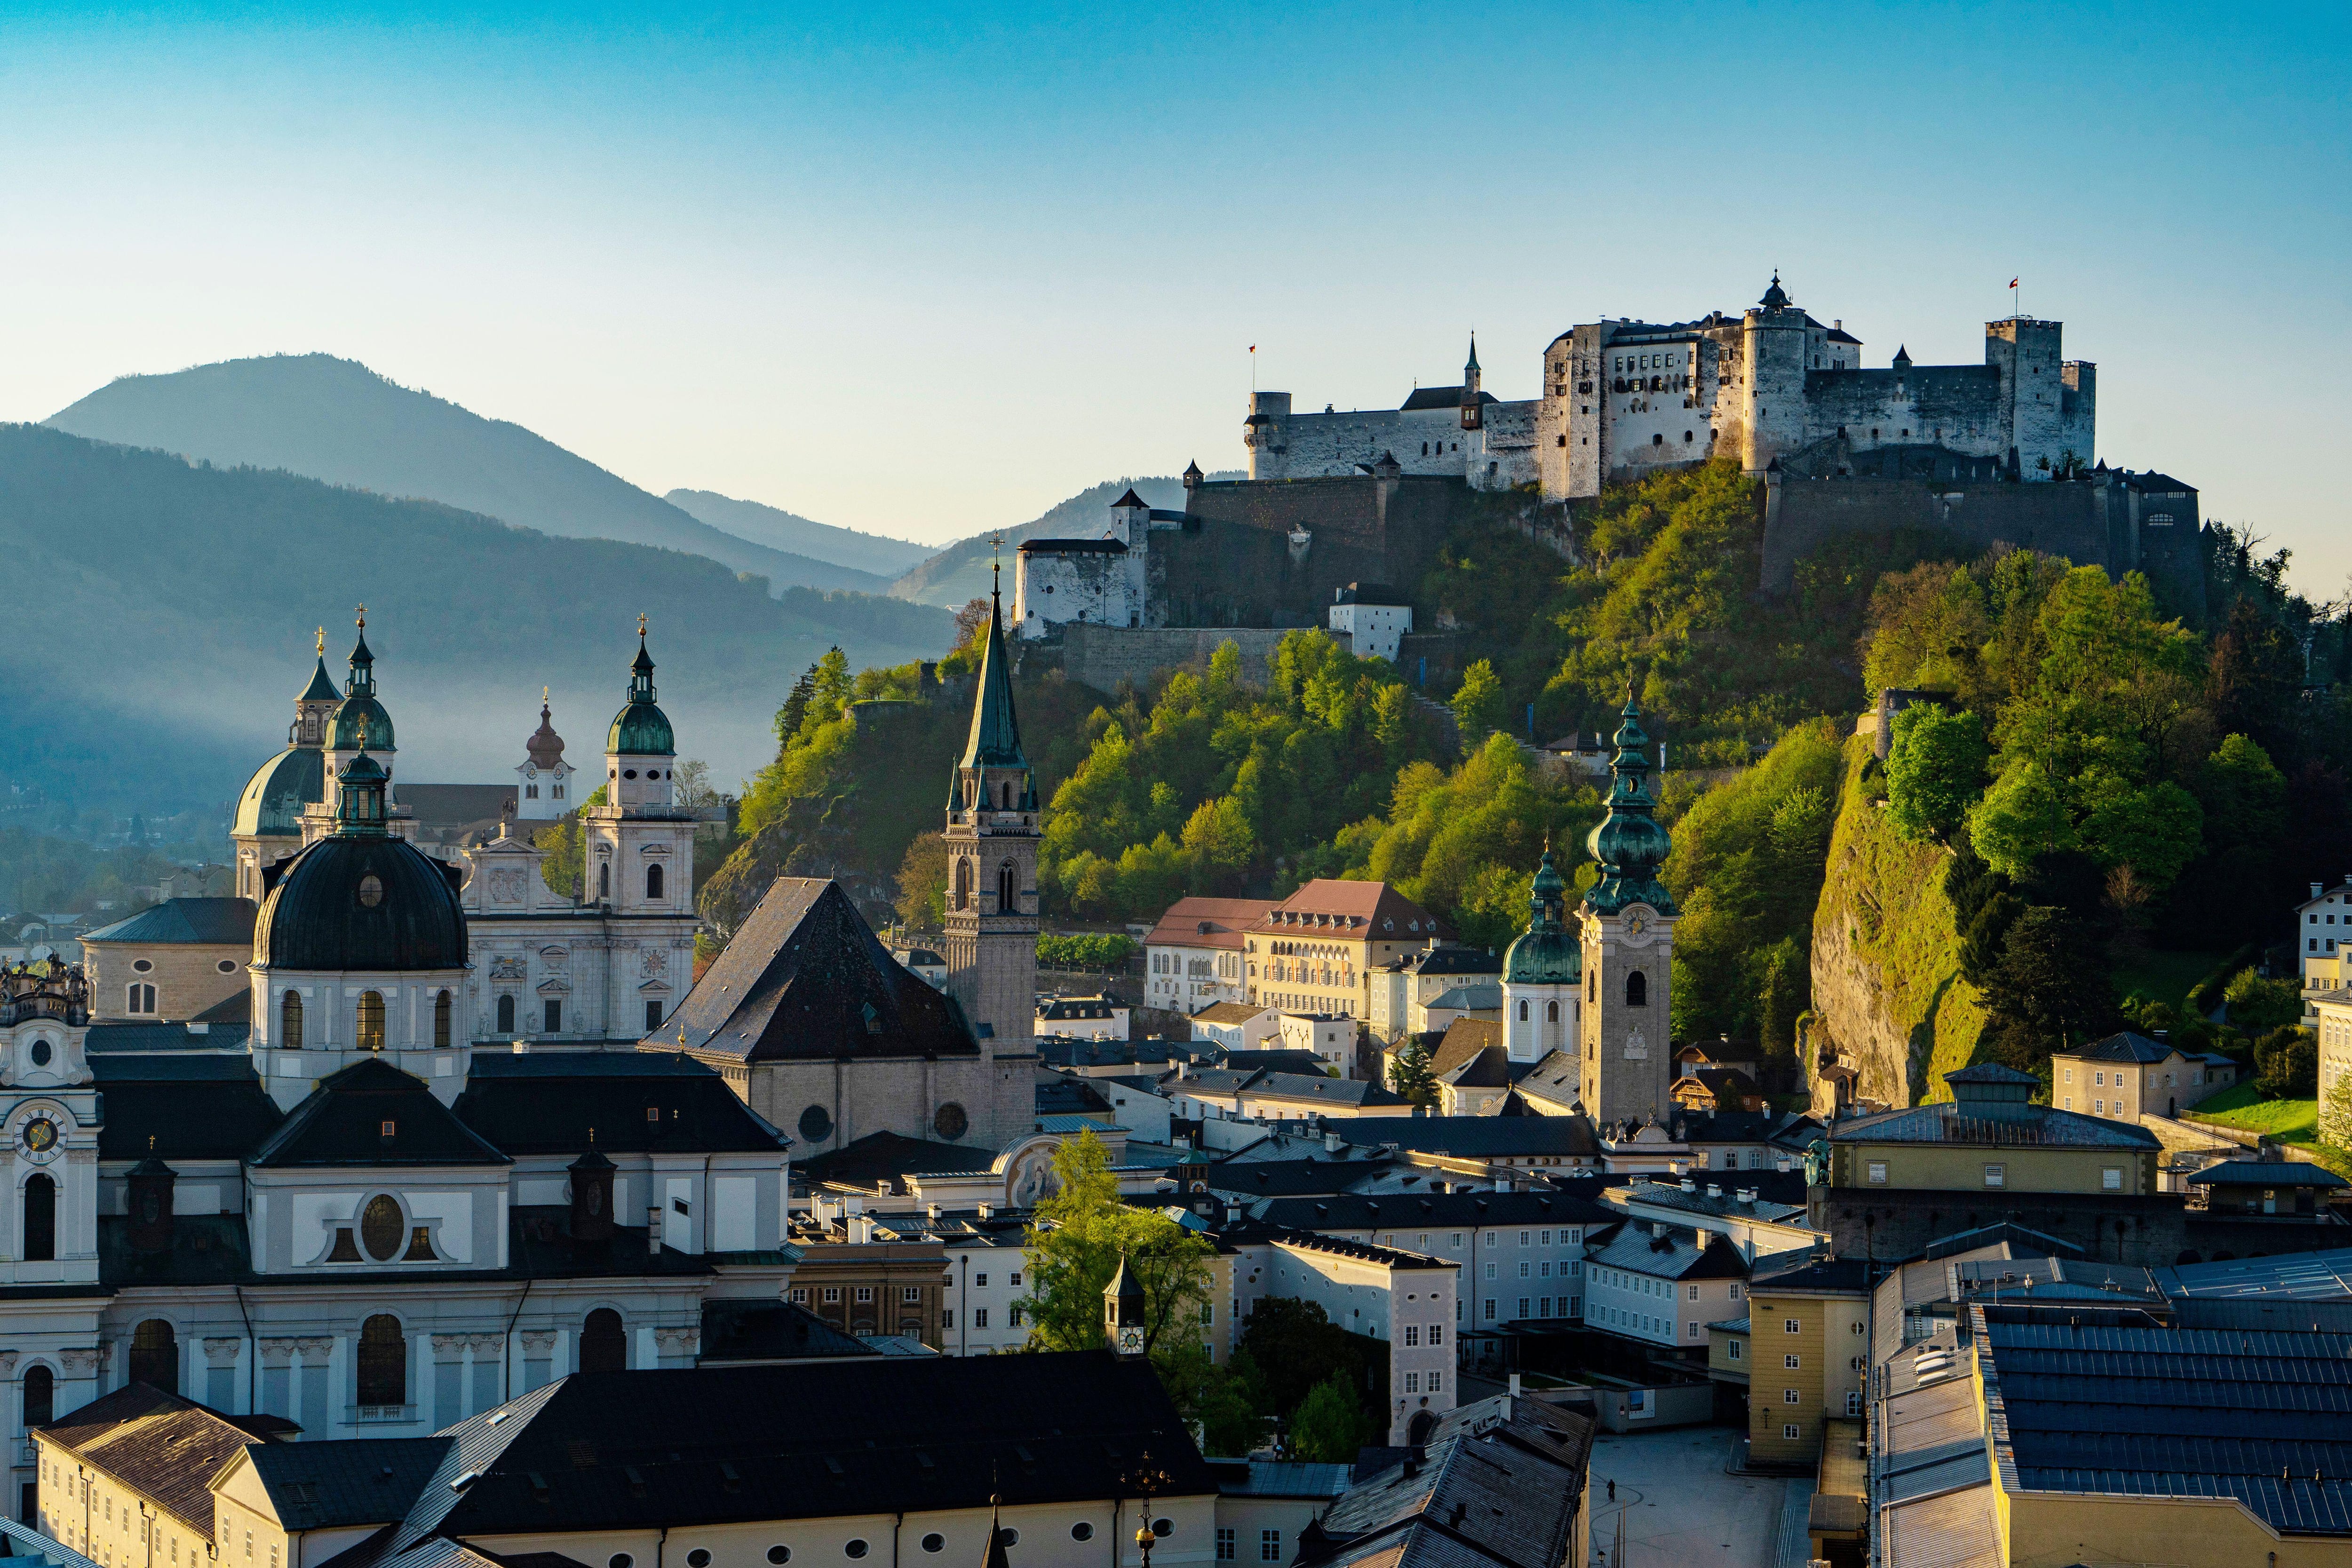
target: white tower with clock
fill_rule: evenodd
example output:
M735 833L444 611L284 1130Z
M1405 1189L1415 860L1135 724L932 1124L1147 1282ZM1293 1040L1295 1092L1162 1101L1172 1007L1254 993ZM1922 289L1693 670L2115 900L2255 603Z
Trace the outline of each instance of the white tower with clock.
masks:
M1607 813L1587 840L1601 874L1579 910L1585 1003L1581 1018L1582 1102L1597 1124L1604 1126L1666 1114L1672 1069L1670 1034L1672 940L1677 909L1656 873L1672 849L1670 835L1655 820L1646 779L1651 768L1637 706L1629 694L1617 735Z

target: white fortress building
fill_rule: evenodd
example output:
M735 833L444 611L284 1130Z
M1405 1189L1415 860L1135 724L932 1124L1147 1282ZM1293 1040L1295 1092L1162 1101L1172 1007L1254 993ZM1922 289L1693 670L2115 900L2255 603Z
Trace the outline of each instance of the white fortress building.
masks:
M1954 478L2048 480L2095 458L2095 365L2062 358L2062 323L2018 317L1987 322L1981 365L1916 366L1900 347L1885 368L1864 368L1862 341L1835 319L1824 324L1794 303L1776 275L1755 308L1666 324L1604 319L1563 331L1543 352L1541 394L1532 402L1501 402L1482 391L1475 344L1460 386L1417 388L1399 409L1295 414L1289 392L1254 392L1243 433L1253 480L1336 477L1368 472L1386 455L1406 474L1461 477L1476 489L1499 490L1537 484L1547 501L1583 498L1657 468L1734 455L1753 474L1808 448L1824 447L1832 469L1859 455L1901 448L1939 454L1938 475Z

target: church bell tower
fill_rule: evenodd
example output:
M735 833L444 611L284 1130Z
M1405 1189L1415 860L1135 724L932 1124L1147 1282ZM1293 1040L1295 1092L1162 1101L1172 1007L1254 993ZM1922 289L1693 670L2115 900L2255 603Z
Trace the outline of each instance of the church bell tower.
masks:
M1637 705L1629 692L1616 736L1607 812L1588 838L1588 848L1601 873L1579 909L1583 973L1581 1100L1598 1125L1633 1122L1669 1114L1671 950L1677 909L1656 873L1673 848L1668 831L1655 821L1647 779L1651 766Z
M949 987L986 1051L1000 1056L1030 1049L1034 1034L1038 905L1035 886L1041 817L1034 778L1022 747L996 596L993 589L968 746L952 773L944 834L950 866L944 920Z

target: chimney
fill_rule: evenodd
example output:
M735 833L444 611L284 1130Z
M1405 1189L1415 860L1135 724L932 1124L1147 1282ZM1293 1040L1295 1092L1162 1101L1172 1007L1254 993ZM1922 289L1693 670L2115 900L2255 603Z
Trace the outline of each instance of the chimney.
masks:
M1345 1141L1338 1132L1326 1132L1323 1142L1327 1153L1338 1154L1345 1145Z
M1496 1177L1494 1189L1497 1192L1509 1192L1514 1190L1512 1177L1506 1176Z
M1680 1186L1681 1190L1685 1193L1691 1193L1696 1192L1697 1185L1692 1176L1685 1175L1681 1181Z
M2322 896L2324 890L2323 884L2317 881L2309 883L2311 899L2315 900Z
M851 1224L851 1239L857 1244L871 1244L875 1239L876 1222L873 1217L861 1214L853 1218Z
M1706 1186L1706 1195L1711 1198L1720 1199L1722 1194L1722 1188L1720 1184L1711 1183Z
M1667 1239L1669 1228L1667 1223L1663 1221L1654 1221L1652 1228L1654 1239L1662 1240Z
M984 1220L992 1217L994 1206L988 1202L982 1202L978 1205L978 1216Z
M1778 1158L1778 1171L1783 1174L1790 1173L1793 1168L1793 1161L1791 1156L1786 1154L1781 1154Z
M1521 1394L1521 1375L1516 1371L1509 1375L1508 1394L1515 1398Z
M658 1254L662 1249L661 1233L662 1222L662 1212L658 1203L647 1206L647 1248L649 1255Z

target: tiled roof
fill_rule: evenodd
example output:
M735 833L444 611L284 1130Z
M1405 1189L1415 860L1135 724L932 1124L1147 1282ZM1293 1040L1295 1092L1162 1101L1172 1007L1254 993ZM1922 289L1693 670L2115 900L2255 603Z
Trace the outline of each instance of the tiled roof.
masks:
M1390 1143L1418 1153L1469 1158L1529 1157L1596 1155L1599 1147L1590 1120L1580 1116L1362 1116L1328 1124L1328 1130L1358 1145L1373 1146Z
M1145 938L1146 945L1212 947L1240 950L1243 933L1276 905L1274 900L1187 897L1170 906Z
M1255 933L1289 937L1319 931L1341 939L1386 941L1418 940L1441 934L1436 919L1384 882L1319 878L1307 882L1249 928Z
M1454 1019L1449 1024L1436 1051L1432 1053L1430 1066L1433 1073L1443 1075L1476 1058L1482 1051L1503 1045L1503 1029L1499 1020L1465 1017Z
M1455 1261L1402 1249L1307 1230L1271 1231L1268 1239L1276 1243L1403 1270L1433 1270L1460 1268Z
M1193 1022L1234 1025L1248 1022L1273 1009L1268 1005L1234 1002L1217 1002L1192 1016Z
M104 1160L140 1160L152 1153L168 1161L242 1159L261 1145L284 1117L254 1072L248 1056L128 1057L92 1061L93 1075L104 1094L105 1120L100 1130L100 1155Z
M1363 1194L1284 1197L1265 1204L1257 1213L1269 1225L1317 1231L1381 1230L1390 1232L1433 1228L1530 1225L1603 1226L1618 1222L1623 1216L1583 1198L1549 1191L1485 1191L1434 1194Z
M293 1423L268 1415L232 1416L142 1383L132 1383L86 1405L40 1430L51 1440L141 1495L209 1540L214 1529L213 1495L206 1485L213 1474L256 1440L268 1441L299 1429Z
M992 1150L914 1139L886 1131L870 1134L799 1163L795 1176L811 1183L839 1185L869 1188L885 1180L926 1174L960 1174L989 1170L996 1155Z
M1459 1407L1438 1419L1418 1464L1389 1463L1349 1490L1298 1538L1297 1568L1555 1568L1570 1550L1584 1494L1595 1425L1582 1416L1528 1398L1506 1396Z
M2323 1166L2304 1161L2226 1160L2205 1167L2186 1178L2190 1185L2239 1185L2270 1188L2311 1187L2326 1189L2352 1186L2343 1177Z
M1257 1097L1286 1102L1336 1104L1352 1106L1402 1106L1408 1102L1381 1085L1362 1080L1345 1080L1299 1073L1276 1071L1264 1074L1246 1087L1245 1093Z
M2158 1062L2175 1054L2175 1048L2138 1034L2126 1031L2112 1035L2075 1051L2056 1051L2053 1053L2078 1060L2099 1061L2122 1061L2141 1064Z
M1657 1278L1673 1280L1747 1279L1749 1268L1735 1246L1720 1234L1666 1225L1664 1237L1658 1237L1650 1224L1631 1220L1589 1257L1591 1264Z
M878 1357L882 1353L862 1340L833 1327L806 1310L784 1301L720 1298L707 1300L702 1304L701 1364L736 1363Z

